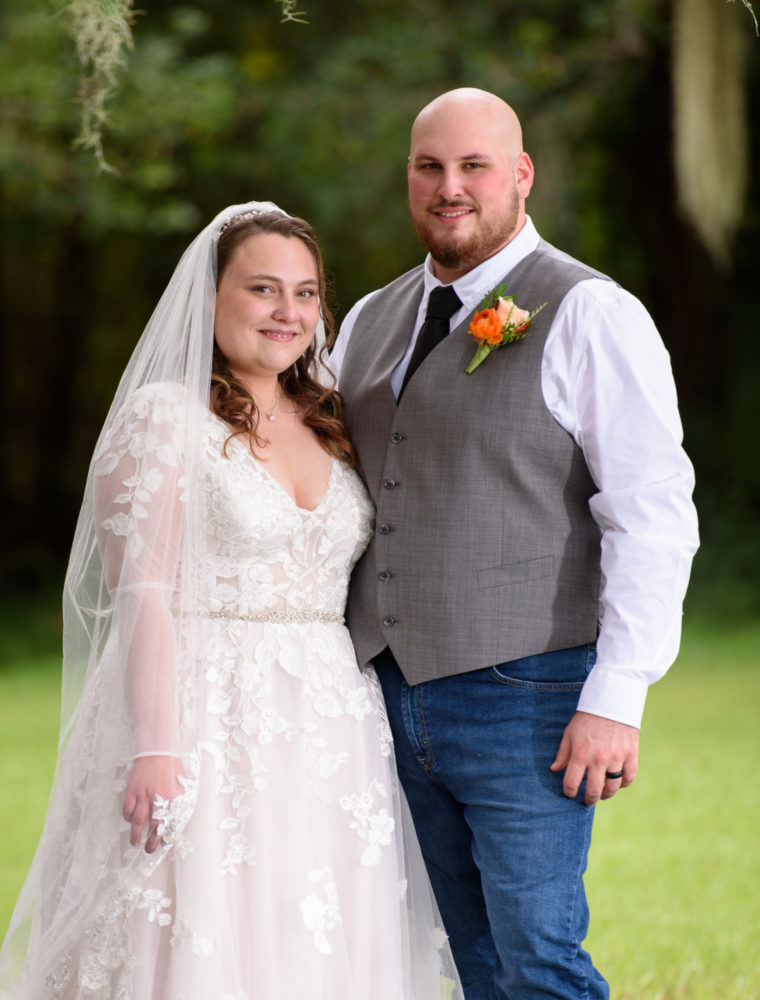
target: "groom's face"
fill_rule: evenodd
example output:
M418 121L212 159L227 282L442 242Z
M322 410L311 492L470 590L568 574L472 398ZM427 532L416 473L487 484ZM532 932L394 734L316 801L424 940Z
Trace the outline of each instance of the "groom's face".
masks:
M436 263L436 274L449 281L470 270L510 242L524 223L524 204L532 179L532 165L524 152L513 159L506 139L487 112L459 107L443 109L415 123L408 172L410 214L419 237Z

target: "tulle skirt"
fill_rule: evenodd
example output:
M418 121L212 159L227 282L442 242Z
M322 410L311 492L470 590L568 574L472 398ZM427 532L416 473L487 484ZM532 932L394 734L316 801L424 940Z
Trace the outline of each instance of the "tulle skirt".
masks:
M59 767L45 832L4 948L0 995L15 1000L93 1000L437 1000L462 997L396 772L380 687L372 671L360 674L346 629L336 624L287 625L221 619L196 623L183 648L183 660L195 674L191 687L203 695L184 705L186 793L161 808L163 843L152 856L130 846L120 807L129 763L115 761L118 734L108 720L112 695L106 660L98 682L83 697L75 729Z

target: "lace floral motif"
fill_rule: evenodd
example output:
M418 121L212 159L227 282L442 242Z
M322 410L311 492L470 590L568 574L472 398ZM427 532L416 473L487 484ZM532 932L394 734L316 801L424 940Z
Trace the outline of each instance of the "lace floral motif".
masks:
M112 496L111 503L117 509L101 522L102 529L126 540L126 551L131 558L140 558L145 543L143 524L150 521L152 504L164 486L167 472L175 473L180 466L181 444L179 439L177 415L182 396L178 387L165 387L157 392L153 389L136 394L132 405L124 415L122 422L115 425L110 436L102 442L94 460L94 474L97 479L110 476L125 459L131 459L131 465L135 471L121 480L123 491ZM183 502L184 496L180 489L176 499Z
M321 735L311 735L306 741L304 752L304 763L307 775L307 784L308 794L324 802L330 802L333 798L333 780L349 761L349 754L345 751L336 752L330 749L327 740Z
M64 993L71 979L72 971L72 959L71 955L67 955L62 962L60 962L56 971L48 974L45 980L46 991L47 997L51 1000L60 1000Z
M340 806L353 815L354 819L350 826L367 845L361 854L361 864L366 867L372 867L378 865L381 859L381 847L389 845L391 841L391 836L395 828L395 821L384 806L373 813L376 795L383 799L389 798L386 789L375 780L365 793L345 796L340 799Z
M372 705L372 714L377 715L377 736L382 756L387 758L392 756L393 750L393 739L380 683L375 671L372 667L367 667L363 673L367 688L367 693Z
M214 949L214 939L199 935L179 919L174 925L170 944L176 949L189 951L201 958L205 958L211 955Z
M314 947L322 954L331 954L333 950L327 934L341 922L337 890L329 870L309 872L308 881L314 883L321 883L322 896L318 895L316 888L299 903L304 925L313 935Z
M126 932L130 915L141 910L149 922L155 923L157 927L166 927L171 921L170 909L171 900L164 896L160 890L145 888L138 884L118 889L110 899L99 907L90 925L84 932L78 966L77 983L84 993L98 998L129 997L128 982L129 972L138 961L130 951Z
M153 818L158 820L158 835L166 848L171 848L178 854L183 857L193 850L192 843L183 836L183 831L190 819L197 803L198 789L198 779L180 776L177 778L185 792L171 800L166 800L157 795L154 803ZM198 767L197 754L191 769L197 775Z

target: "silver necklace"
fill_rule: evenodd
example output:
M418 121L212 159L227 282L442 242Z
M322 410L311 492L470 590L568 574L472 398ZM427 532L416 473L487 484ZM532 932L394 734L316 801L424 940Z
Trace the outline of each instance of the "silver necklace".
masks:
M275 403L272 409L268 411L262 408L261 411L266 418L272 423L275 419L276 412L282 395L282 388L280 383L278 381L278 391Z

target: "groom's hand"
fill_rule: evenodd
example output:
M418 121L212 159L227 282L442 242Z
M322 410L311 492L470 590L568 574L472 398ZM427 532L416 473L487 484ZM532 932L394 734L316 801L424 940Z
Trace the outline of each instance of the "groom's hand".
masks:
M569 797L575 797L585 774L586 778L585 800L586 805L593 805L601 799L611 798L620 788L631 785L636 775L638 762L639 732L637 728L602 717L579 711L575 714L566 728L555 760L551 766L552 771L565 771L563 784L564 794ZM622 777L612 779L606 775L622 771Z

